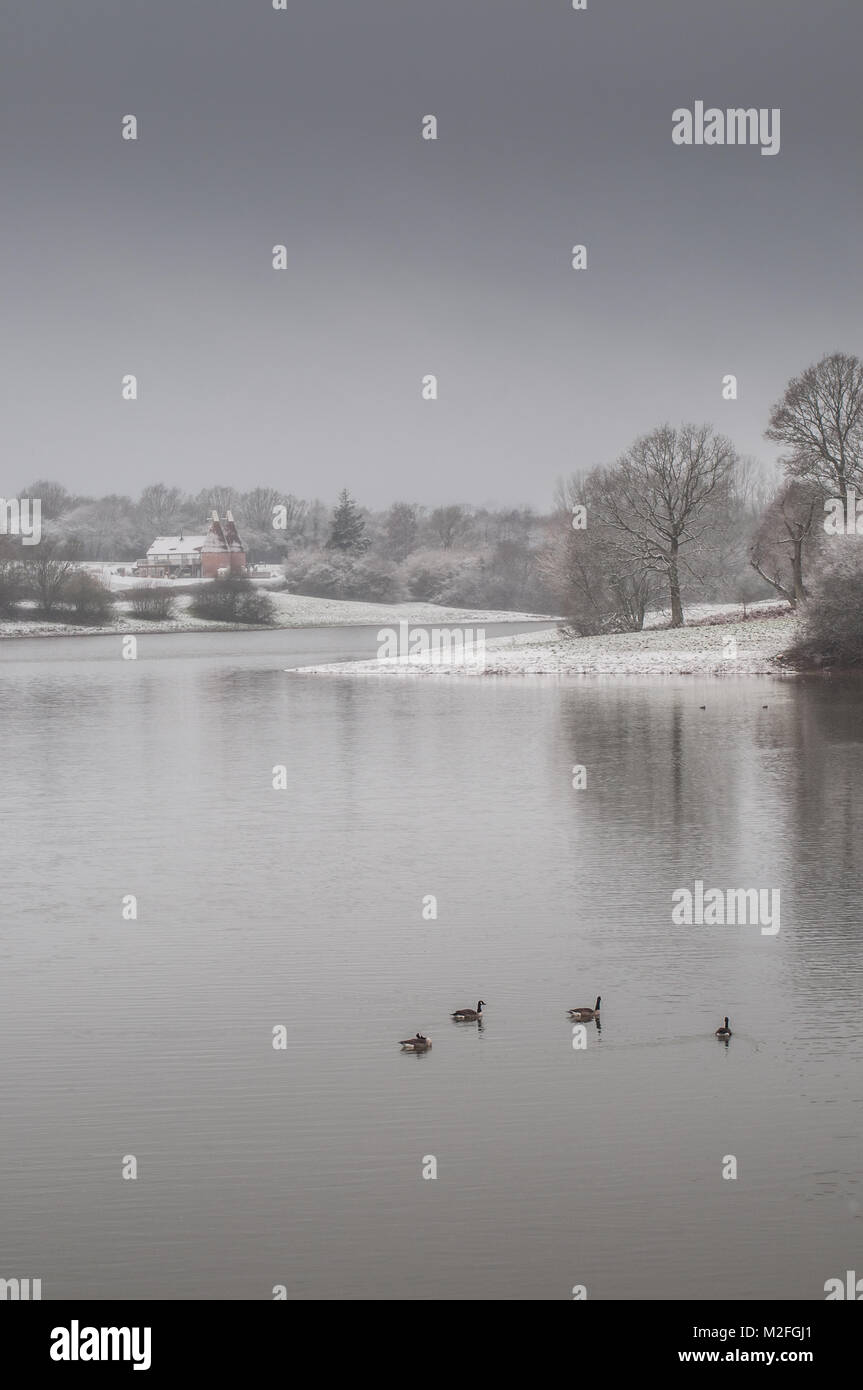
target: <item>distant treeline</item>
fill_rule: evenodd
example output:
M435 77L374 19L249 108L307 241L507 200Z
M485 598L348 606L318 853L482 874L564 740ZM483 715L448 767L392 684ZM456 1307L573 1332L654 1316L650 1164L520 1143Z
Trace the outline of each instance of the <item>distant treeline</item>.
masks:
M559 487L548 514L525 507L428 506L404 499L375 511L343 489L335 508L266 486L244 491L217 485L192 496L161 482L149 486L138 496L77 497L55 482L37 480L18 494L41 501L43 540L30 553L0 536L0 564L33 567L40 551L43 570L50 556L63 561L135 561L158 536L205 531L211 511L233 513L251 563L280 564L290 590L313 596L388 602L420 600L456 606L561 613L580 635L640 629L648 609L667 609L673 626L683 623L685 604L704 601L751 602L777 594L794 606L806 600L832 568L843 574L839 595L859 566L862 547L848 544L856 529L863 533L863 365L857 357L834 352L793 378L765 421L765 436L783 447L780 465L769 468L739 456L731 440L708 425L661 425L635 440L614 463L575 470ZM31 584L26 575L7 575L6 592Z
M243 491L227 486L213 486L193 495L161 482L146 487L137 498L115 494L99 498L76 496L57 482L40 479L25 486L18 496L41 499L43 548L66 560L132 562L142 557L157 536L205 532L212 512L233 512L250 564L265 563L284 566L290 589L314 596L390 601L416 599L443 603L546 611L555 600L539 568L538 557L547 541L551 518L526 507L494 509L458 505L432 507L401 500L380 511L361 506L344 490L335 508L266 486ZM16 548L19 559L28 562L27 547Z
M644 570L634 557L621 565L618 546L604 524L594 475L576 475L559 486L554 506L545 514L526 507L496 509L458 504L435 507L399 500L383 510L368 509L344 489L334 507L261 486L245 492L218 485L192 496L162 482L146 487L138 498L112 494L102 498L76 497L55 481L36 480L18 495L42 500L42 540L40 546L14 548L26 568L35 563L100 561L133 562L144 555L156 536L205 532L212 511L233 513L250 563L279 565L292 591L312 596L384 602L421 601L464 607L560 613L582 633L640 626L646 607L668 605L667 579L656 566ZM726 487L713 498L711 535L703 528L696 554L682 551L679 582L682 595L690 602L766 596L772 589L752 571L747 552L772 493L755 465L735 462ZM586 505L586 529L574 531L572 509L578 502Z

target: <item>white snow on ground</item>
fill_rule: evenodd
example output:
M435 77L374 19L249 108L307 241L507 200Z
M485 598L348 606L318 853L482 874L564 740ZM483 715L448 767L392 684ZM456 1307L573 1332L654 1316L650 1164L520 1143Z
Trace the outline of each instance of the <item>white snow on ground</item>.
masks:
M130 563L87 561L76 564L77 568L98 578L113 592L120 594L131 589L152 588L169 590L204 585L212 581L202 578L185 578L181 579L167 578L141 577L120 571L130 569ZM268 588L282 579L278 566L262 566L253 568L246 576L254 583Z
M722 621L732 617L745 617L772 616L788 613L789 605L784 599L768 599L748 604L745 613L741 604L737 603L685 604L685 620L687 625L701 622ZM644 627L648 629L670 625L670 609L655 609L646 614Z
M402 675L617 675L740 675L783 674L775 658L791 644L796 621L788 612L786 604L776 605L779 616L732 620L740 610L736 605L711 605L705 618L679 629L650 629L640 632L580 638L564 634L559 630L492 639L485 643L484 662L443 664L433 661L401 660L397 658L299 668L299 674Z
M546 616L499 611L470 610L442 607L427 603L381 604L310 597L276 591L271 594L276 610L274 621L269 629L353 625L397 626L400 621L416 625L439 626L519 621L550 621ZM193 617L187 610L193 600L188 596L176 596L176 619L166 621L148 622L133 618L121 598L117 600L115 621L105 626L87 626L53 622L0 620L0 637L163 633L197 631L262 630L257 626L215 623ZM27 612L23 604L20 612Z

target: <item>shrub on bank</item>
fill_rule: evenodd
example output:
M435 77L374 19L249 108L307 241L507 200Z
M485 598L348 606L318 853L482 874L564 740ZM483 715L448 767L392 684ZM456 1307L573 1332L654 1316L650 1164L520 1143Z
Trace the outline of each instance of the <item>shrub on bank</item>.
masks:
M399 579L396 566L370 556L362 556L353 564L342 594L343 598L378 603L399 602L403 595L403 587Z
M831 566L823 571L813 584L811 595L800 607L801 629L797 642L782 658L786 664L800 670L835 669L863 669L863 538L844 536L836 540L845 550Z
M15 561L3 559L0 563L0 616L10 616L25 594L25 576L21 565Z
M137 619L151 621L166 621L175 617L175 594L166 588L143 587L126 591L122 598L128 603L131 615Z
M292 592L306 596L372 602L398 602L402 598L403 588L395 565L365 554L343 554L334 550L324 551L299 551L285 563L284 572L288 587Z
M312 551L298 551L285 562L284 573L288 590L305 596L331 598L338 598L350 565L349 561L330 552Z
M83 625L101 626L111 621L115 600L113 595L100 580L84 572L77 572L69 578L63 588L61 598L61 609L57 615L62 621Z
M420 550L411 554L402 566L402 574L410 597L422 601L440 604L455 603L464 587L467 571L473 572L477 565L473 558L451 550Z
M250 625L267 625L273 621L275 608L272 598L245 578L223 578L198 586L189 611L196 617L209 621Z

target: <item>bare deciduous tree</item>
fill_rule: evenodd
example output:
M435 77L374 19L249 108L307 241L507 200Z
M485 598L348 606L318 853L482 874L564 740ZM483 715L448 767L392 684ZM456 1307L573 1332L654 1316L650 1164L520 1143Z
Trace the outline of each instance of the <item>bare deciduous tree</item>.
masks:
M781 595L795 605L807 595L804 579L804 561L815 548L817 534L815 523L822 495L819 489L811 482L800 482L792 479L785 483L767 506L753 539L750 554L750 562L754 570Z
M637 631L642 629L648 606L655 594L654 576L618 544L614 533L600 518L597 503L603 484L602 469L586 475L575 475L556 489L557 512L551 523L547 542L539 557L540 574L578 635L585 636L616 631ZM573 510L576 505L587 507L589 518L586 528L573 529Z
M221 485L215 485L201 491L194 501L199 514L208 518L213 510L217 511L220 517L224 517L226 511L238 509L239 494L233 487Z
M863 489L863 363L854 355L835 353L826 356L790 381L782 398L772 409L766 437L785 446L783 461L789 476L810 480L827 496L841 497L847 518L848 492L852 489Z
M244 523L255 530L265 533L272 530L277 508L284 508L285 526L278 528L282 536L293 535L301 526L307 511L307 504L291 494L285 494L276 489L268 487L256 487L240 497L238 503L239 514Z
M622 553L645 570L662 576L669 589L672 628L684 625L681 591L681 571L697 576L695 565L700 549L710 547L713 533L726 523L729 495L739 457L731 441L706 426L686 424L676 428L666 424L635 441L613 468L603 471L596 504L601 520L612 530Z
M49 480L39 479L23 489L19 496L34 499L39 499L41 503L41 515L43 522L54 520L77 504L81 499L74 497L60 484Z
M57 543L43 537L41 544L23 556L29 587L43 614L49 615L55 612L64 599L66 590L76 571L75 564L58 553Z
M142 491L137 505L140 518L145 531L153 536L169 535L178 518L184 503L184 498L180 488L170 487L160 482L145 487Z
M418 543L420 510L417 504L395 501L389 509L384 520L384 534L388 555L395 563L402 563L416 548Z
M70 512L66 512L49 528L52 538L63 545L64 553L69 557L94 559L135 558L145 538L139 534L140 524L136 509L129 497L113 494L79 504Z
M430 528L441 548L447 550L452 548L458 540L464 537L470 525L470 514L463 505L451 505L433 509L429 519Z

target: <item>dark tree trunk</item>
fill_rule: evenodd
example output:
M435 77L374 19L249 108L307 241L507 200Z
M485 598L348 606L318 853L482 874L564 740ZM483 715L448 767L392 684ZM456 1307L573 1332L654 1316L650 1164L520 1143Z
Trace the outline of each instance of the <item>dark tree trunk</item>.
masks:
M806 597L806 592L803 579L803 545L805 537L800 536L795 539L794 546L792 567L793 577L793 592L795 605Z
M684 621L680 590L678 563L678 544L676 538L671 541L671 555L668 572L671 602L671 628L678 628L684 626Z

